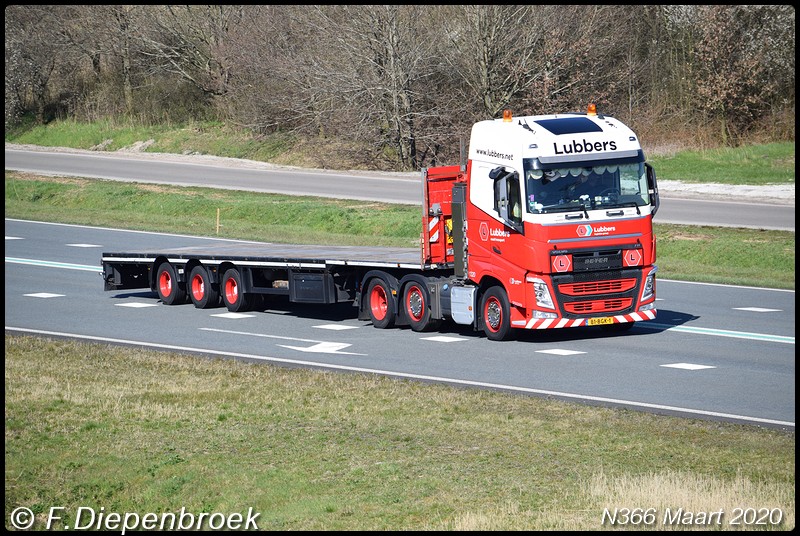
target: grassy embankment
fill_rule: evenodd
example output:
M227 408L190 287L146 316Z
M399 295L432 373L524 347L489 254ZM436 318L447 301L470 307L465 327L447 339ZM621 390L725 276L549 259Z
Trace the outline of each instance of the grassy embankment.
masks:
M603 517L606 509L640 508L655 513L652 526L641 524L642 510L636 528L692 528L686 525L664 526L664 516L681 508L692 513L724 511L710 529L793 528L795 501L795 433L612 409L362 375L317 372L75 342L6 335L5 512L27 506L39 516L35 528L43 529L50 507L65 507L55 528L74 527L79 506L119 513L179 512L259 512L258 528L270 530L587 530L615 528ZM781 525L732 526L736 508L752 508L781 518Z
M314 372L88 344L6 336L6 516L21 505L32 509L40 529L50 506L65 506L65 522L73 527L79 505L112 512L234 512L259 511L258 528L282 530L485 529L492 530L601 529L605 508L651 509L660 529L667 511L724 512L722 528L776 528L769 526L730 526L737 508L764 509L783 518L779 530L793 529L795 493L794 433L609 409L366 376ZM117 184L100 181L35 179L6 173L6 216L213 235L217 207L222 209L223 236L261 240L414 245L418 230L418 209L354 202L308 200L196 189ZM794 233L658 226L661 277L706 278L711 267L734 265L713 277L723 281L794 288ZM743 243L752 251L753 266L737 264Z

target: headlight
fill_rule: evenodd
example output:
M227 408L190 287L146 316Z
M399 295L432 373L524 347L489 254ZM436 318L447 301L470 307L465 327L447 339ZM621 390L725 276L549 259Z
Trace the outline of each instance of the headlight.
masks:
M542 279L528 276L525 281L532 283L536 299L536 303L538 307L550 309L555 309L554 304L547 285Z
M640 302L648 301L654 298L655 288L655 275L657 271L657 266L654 266L652 270L647 274L643 287L642 296L641 294Z

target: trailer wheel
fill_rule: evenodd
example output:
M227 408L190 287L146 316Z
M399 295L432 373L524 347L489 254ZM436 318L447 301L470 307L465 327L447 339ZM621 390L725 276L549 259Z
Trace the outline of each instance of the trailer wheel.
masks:
M156 287L159 297L165 305L172 305L184 303L186 299L185 289L179 284L175 268L168 262L163 262L158 266L156 276Z
M430 303L429 293L425 285L416 281L412 281L405 286L403 294L403 305L412 331L421 332L435 329L439 326L440 322L431 318Z
M213 287L208 271L203 266L198 265L191 270L188 286L190 299L196 308L203 309L214 307L219 303L219 291Z
M243 287L240 273L237 269L231 268L226 271L223 276L221 288L222 296L224 304L230 312L239 312L249 310L251 305L251 296L243 292Z
M482 316L483 330L489 339L499 341L506 340L511 332L510 315L510 307L506 291L501 287L495 286L488 289L484 294L481 301L481 312Z
M377 277L370 281L367 292L368 308L370 318L373 324L376 328L383 329L393 327L396 313L394 301L388 283Z

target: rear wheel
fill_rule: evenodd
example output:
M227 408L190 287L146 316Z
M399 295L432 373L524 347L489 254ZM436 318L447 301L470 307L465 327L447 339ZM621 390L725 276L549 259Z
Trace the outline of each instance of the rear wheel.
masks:
M186 298L185 289L179 284L175 268L169 262L164 262L157 267L156 280L156 287L159 297L165 305L172 305L185 303Z
M219 292L212 285L208 271L205 267L198 265L193 268L190 274L189 281L189 295L193 304L198 308L203 309L217 306L219 302Z
M237 269L231 268L224 273L221 286L222 296L223 302L229 311L234 312L246 311L250 309L252 297L244 292L242 282L241 275Z
M388 284L383 279L375 278L371 280L367 290L368 310L371 321L376 328L385 329L393 326L396 312L394 299Z
M437 328L440 322L431 318L430 303L429 293L425 285L416 281L412 281L406 285L403 295L403 306L410 325L413 331L419 332L432 330Z
M487 337L491 340L506 340L509 336L511 331L510 316L510 306L506 292L502 287L496 286L488 289L484 294L481 301L481 309L483 329Z

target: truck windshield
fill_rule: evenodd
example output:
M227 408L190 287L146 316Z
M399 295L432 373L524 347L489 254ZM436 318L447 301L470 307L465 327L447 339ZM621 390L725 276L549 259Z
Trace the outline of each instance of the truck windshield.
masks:
M650 203L646 173L644 163L628 163L624 164L609 164L586 167L542 169L525 168L526 188L526 208L529 213L536 214L580 209L583 210L630 206L645 206Z

